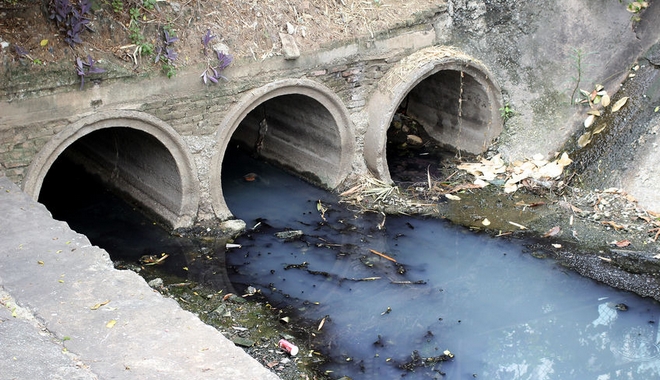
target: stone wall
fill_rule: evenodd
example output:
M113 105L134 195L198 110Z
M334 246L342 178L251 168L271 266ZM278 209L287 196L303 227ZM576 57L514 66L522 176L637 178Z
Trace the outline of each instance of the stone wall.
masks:
M421 57L430 52L428 62L438 62L437 46L447 45L460 58L449 64L462 63L480 72L484 94L490 92L489 112L496 115L506 102L515 112L502 128L500 119L487 117L502 132L495 147L508 159L525 158L537 153L552 155L577 131L586 109L571 105L571 93L578 87L589 89L600 82L613 94L638 56L658 39L659 23L633 22L624 5L617 1L559 0L555 2L496 0L452 0L428 13L374 36L336 42L319 51L303 52L295 61L276 56L262 61L239 59L225 72L230 81L215 85L203 85L196 67L183 70L171 79L161 77L131 78L120 70L115 70L102 82L79 91L76 84L61 84L61 78L53 78L53 83L21 79L20 87L7 76L0 80L0 172L25 188L29 181L33 197L38 195L41 178L25 179L40 172L35 166L35 157L53 154L42 150L47 144L76 123L101 112L107 115L128 110L145 114L164 123L180 136L195 172L193 176L199 191L196 213L199 220L231 217L222 197L219 175L226 144L245 116L263 101L296 93L296 88L328 109L337 127L325 126L342 149L334 165L321 169L312 162L306 164L310 172L336 170L325 183L335 188L347 175L373 175L389 181L384 154L385 133L392 113L400 101L436 69L420 61L419 67L394 82L406 59L415 54ZM578 85L575 80L577 70L573 56L579 52L584 55L582 80ZM301 137L298 145L315 144L314 133ZM646 13L657 16L660 5L653 2ZM488 135L486 143L479 141L478 145L487 148L494 136ZM448 137L449 144L461 147L460 143ZM437 91L437 95L457 93ZM452 70L462 72L460 67L452 66Z

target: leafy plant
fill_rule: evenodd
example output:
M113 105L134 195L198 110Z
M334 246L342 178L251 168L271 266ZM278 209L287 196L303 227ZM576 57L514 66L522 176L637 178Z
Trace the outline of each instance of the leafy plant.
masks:
M637 0L632 2L628 3L627 8L628 11L636 14L640 12L644 9L648 7L648 2L644 1Z
M112 0L111 6L112 6L114 12L117 13L122 13L124 9L124 5L122 0Z
M158 47L157 54L154 63L161 61L163 62L162 68L164 73L170 78L176 74L176 66L174 62L177 59L178 55L174 50L172 46L174 42L178 41L178 37L175 36L173 31L171 27L167 26L163 29L164 37L164 41L163 39L164 47Z
M51 0L49 10L49 18L55 21L62 32L65 32L65 40L71 47L78 43L83 43L80 34L86 29L90 29L88 25L90 21L86 16L91 10L92 5L91 0L80 0L76 6L72 5L69 0Z
M18 45L14 45L14 49L19 58L27 58L31 60L33 59L29 56L29 52L27 50L22 47Z
M219 79L228 80L221 72L229 66L233 60L232 56L223 52L219 51L216 54L218 61L217 66L213 66L210 62L207 63L207 67L200 76L205 84L209 82L218 83Z
M96 74L105 72L105 69L100 68L94 65L99 61L95 61L89 54L87 57L87 61L83 61L79 56L76 60L76 71L81 80L80 90L82 90L84 86L85 77L90 74Z
M584 50L575 47L570 55L574 63L574 66L576 74L572 79L575 83L575 85L571 94L571 98L570 102L573 106L582 100L584 100L580 97L576 97L576 95L580 89L581 84L584 79L584 74L585 70L589 65L586 64L586 57L594 53L587 53L583 51Z
M155 7L157 0L144 0L143 2L143 6L147 9L149 10L153 10Z
M140 12L139 8L135 7L129 9L129 14L131 19L134 20L139 20L140 16Z
M207 54L208 56L208 45L211 40L216 37L215 35L211 35L211 30L209 29L208 28L205 34L202 38L203 49L205 57Z
M506 103L503 107L499 109L501 113L501 116L505 122L511 118L516 114L512 107L511 107L509 103Z

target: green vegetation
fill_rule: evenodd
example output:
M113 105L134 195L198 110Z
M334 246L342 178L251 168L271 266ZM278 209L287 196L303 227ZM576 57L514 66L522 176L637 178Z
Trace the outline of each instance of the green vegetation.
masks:
M111 5L114 12L117 13L122 13L124 9L124 5L122 0L112 0L112 1Z
M574 105L580 102L583 99L579 97L576 98L576 94L579 94L581 84L584 80L585 69L588 65L586 63L586 57L593 53L585 53L582 49L578 48L574 48L571 53L570 56L573 61L574 69L576 74L571 78L575 84L571 94L570 104Z
M641 21L641 17L639 15L640 11L641 12L648 7L648 3L647 1L635 0L636 1L629 2L627 5L627 10L632 13L633 13L632 20L633 22L637 22Z
M499 109L501 113L501 116L505 122L511 118L516 114L512 107L511 107L509 103L506 103L503 107Z

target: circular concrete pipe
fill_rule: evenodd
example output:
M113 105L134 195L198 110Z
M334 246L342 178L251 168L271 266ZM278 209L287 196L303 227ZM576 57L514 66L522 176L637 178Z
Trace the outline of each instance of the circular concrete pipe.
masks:
M222 167L228 143L232 138L258 150L261 157L275 162L297 173L311 182L330 189L337 187L349 173L354 155L354 136L347 110L339 97L328 88L319 83L306 79L283 79L250 91L229 111L218 130L218 150L212 162L211 171L211 192L215 214L219 219L227 219L233 217L224 199L221 180Z
M162 121L148 114L135 111L119 111L100 112L82 119L66 127L46 143L30 164L23 182L23 190L34 199L38 199L44 179L56 159L65 152L90 172L98 175L106 183L132 198L169 224L173 228L190 227L195 221L199 204L199 191L194 162L185 144L175 130Z
M400 105L406 99L406 110L408 115L418 120L428 134L442 145L454 150L477 154L485 151L490 143L502 132L503 124L499 111L502 106L502 99L500 89L482 63L454 49L446 47L431 47L417 52L403 59L388 71L379 82L379 86L368 102L369 124L365 137L364 154L367 166L379 179L389 183L391 179L386 156L387 131Z

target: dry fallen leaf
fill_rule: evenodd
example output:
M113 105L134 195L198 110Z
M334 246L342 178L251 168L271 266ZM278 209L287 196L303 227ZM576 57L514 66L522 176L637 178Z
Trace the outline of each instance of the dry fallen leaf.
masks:
M451 194L445 194L445 196L447 199L454 200L458 201L462 199L461 198L455 195Z
M507 181L505 184L504 189L505 193L507 193L507 194L516 192L518 188L518 186L515 182L511 182Z
M113 328L115 325L117 321L113 319L114 320L110 320L106 325L107 328Z
M566 166L573 162L569 157L567 153L565 152L563 152L561 156L557 161L558 164L562 166Z
M601 123L599 126L594 129L592 133L594 134L598 134L602 132L607 126L607 124L605 123Z
M591 141L592 133L590 132L588 132L579 137L578 142L577 142L579 147L582 148L589 144Z
M544 234L543 237L549 237L556 236L561 230L562 229L558 226L554 226L554 227Z
M626 103L629 98L630 97L624 97L620 99L612 106L611 112L613 113L619 111Z
M588 128L594 123L595 119L595 115L591 114L584 120L584 127L587 128Z
M610 103L610 96L608 94L604 94L601 99L601 104L603 107L607 107Z
M604 221L600 223L604 225L608 225L618 231L619 230L625 229L625 226L615 223L617 222L611 221Z
M93 310L96 310L105 305L109 303L110 301L111 300L106 300L106 301L99 303L96 304L89 309Z
M632 243L628 240L620 240L622 241L618 241L614 242L615 245L620 248L629 246Z

